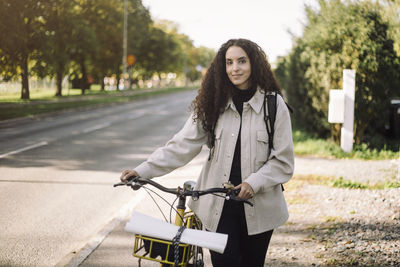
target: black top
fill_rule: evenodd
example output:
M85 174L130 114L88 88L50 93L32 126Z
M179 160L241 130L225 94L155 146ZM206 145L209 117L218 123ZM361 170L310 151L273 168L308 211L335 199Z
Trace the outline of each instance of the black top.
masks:
M241 136L241 126L240 128L235 148L234 156L231 169L230 180L233 185L238 185L242 182L241 178L241 140L240 142ZM242 116L243 107L243 103L248 101L252 98L256 91L256 86L253 86L246 90L235 88L232 99L238 112Z
M232 165L231 168L230 179L229 177L230 182L236 186L242 183L241 170L241 124L240 126L239 133L237 138ZM242 115L243 107L243 103L248 101L252 98L256 91L256 85L246 90L242 90L237 88L235 88L232 99L235 106L241 117ZM234 201L225 201L223 211L226 214L231 214L228 216L233 216L244 217L244 208L243 203Z

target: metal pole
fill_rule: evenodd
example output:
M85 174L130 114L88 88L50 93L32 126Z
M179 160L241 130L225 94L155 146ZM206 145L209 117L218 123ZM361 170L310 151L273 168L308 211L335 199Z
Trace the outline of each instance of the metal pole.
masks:
M127 56L127 24L128 18L127 5L127 0L124 0L124 12L123 31L123 56L122 60L123 66L123 77L125 80L125 75L127 71L127 64L126 60Z

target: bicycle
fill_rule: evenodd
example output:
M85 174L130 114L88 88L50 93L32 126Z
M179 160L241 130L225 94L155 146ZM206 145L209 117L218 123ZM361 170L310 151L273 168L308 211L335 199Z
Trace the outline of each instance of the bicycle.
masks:
M161 266L195 266L204 267L203 252L202 248L205 247L222 253L225 247L228 235L224 234L210 232L202 229L202 225L200 219L190 210L186 212L186 197L192 197L194 201L198 200L202 195L211 194L218 196L223 197L227 200L231 200L243 202L252 206L252 202L236 197L241 189L235 189L231 183L226 183L218 188L211 188L204 190L194 190L195 185L195 181L188 181L184 183L183 188L179 187L175 188L167 188L152 180L138 177L132 177L127 183L121 182L113 185L114 187L121 186L128 186L135 190L142 188L142 187L156 194L165 201L168 202L156 193L145 186L149 184L164 192L178 196L172 204L168 203L170 207L170 218L169 222L163 222L156 219L135 213L132 216L131 220L136 220L135 224L128 222L125 229L135 233L133 256L138 258L139 267L142 259L159 262ZM173 238L170 233L162 233L154 232L148 225L153 224L162 225L175 232ZM206 239L216 238L221 243L214 246L207 245L199 238L201 234ZM174 222L172 224L171 215L173 209L176 213ZM181 240L183 232L187 233L187 240ZM195 239L190 241L190 235L197 235ZM178 198L179 202L174 209L173 205ZM144 221L138 224L139 219ZM147 232L145 234L137 232ZM152 196L154 202L157 203ZM163 238L158 237L164 235ZM168 234L168 239L165 238Z

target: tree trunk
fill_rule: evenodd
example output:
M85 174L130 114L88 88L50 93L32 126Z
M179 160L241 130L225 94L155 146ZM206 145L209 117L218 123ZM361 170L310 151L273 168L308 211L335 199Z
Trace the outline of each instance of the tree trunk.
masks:
M26 55L24 55L21 64L21 78L22 80L21 99L27 100L30 99L29 84L28 64L28 56Z
M56 92L55 96L62 96L62 86L63 72L62 67L59 67L58 71L57 69L56 78Z
M119 84L121 83L119 82L120 80L121 73L119 69L119 65L116 72L116 83L117 81L116 89L119 90L120 90Z
M370 125L370 123L365 123L365 121L356 121L354 124L354 140L357 145L361 144L365 132L366 132L368 125Z
M105 84L104 80L105 74L103 74L100 76L101 78L100 77L101 81L101 91L105 91Z
M333 139L333 140L336 144L340 145L341 137L341 124L337 123L333 124L331 124L331 135Z
M82 75L81 81L81 85L82 95L86 94L85 93L85 90L88 89L87 86L87 82L88 80L86 71L86 67L84 61L84 59L82 58L80 63Z

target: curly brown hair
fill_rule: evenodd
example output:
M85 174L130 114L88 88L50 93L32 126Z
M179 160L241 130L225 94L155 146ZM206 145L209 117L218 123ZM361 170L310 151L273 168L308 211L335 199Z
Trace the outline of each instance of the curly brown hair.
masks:
M251 68L250 84L253 86L258 86L265 92L276 92L281 94L281 89L272 71L265 52L255 43L246 39L230 39L221 46L206 73L198 93L191 106L194 114L193 119L201 121L203 129L213 135L214 127L220 114L223 112L229 98L232 97L234 86L227 76L226 69L226 61L225 56L229 47L234 46L241 47L246 53L250 60Z

